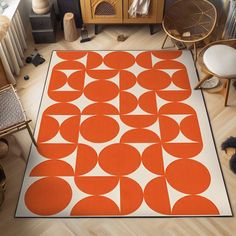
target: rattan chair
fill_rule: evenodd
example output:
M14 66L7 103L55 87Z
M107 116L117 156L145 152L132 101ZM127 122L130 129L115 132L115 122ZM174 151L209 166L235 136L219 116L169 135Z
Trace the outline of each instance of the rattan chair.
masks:
M8 85L6 86L1 88L0 91L0 137L2 137L15 132L23 129L27 129L33 143L37 146L37 144L34 138L30 127L29 124L32 121L27 119L25 113L23 109L20 101L12 85Z
M231 81L232 79L236 79L236 73L235 75L227 76L225 74L225 76L217 74L213 71L210 71L204 61L204 55L206 51L210 48L215 45L224 45L232 47L236 49L236 39L229 39L227 40L220 40L209 44L202 49L199 53L198 58L198 62L200 66L202 71L206 74L205 77L203 77L195 87L195 89L199 89L204 82L209 79L215 76L219 78L227 80L226 81L226 86L225 101L224 105L227 106L228 100L229 92ZM220 60L220 62L222 65L223 68L227 62L224 58L224 54L222 54L215 60Z
M194 57L196 61L197 56L196 43L201 41L207 38L213 31L216 23L217 17L217 11L214 5L210 2L206 0L177 0L170 6L165 14L162 24L164 30L166 34L165 38L161 47L164 48L167 38L170 37L175 40L185 43L189 43L193 45L194 53Z

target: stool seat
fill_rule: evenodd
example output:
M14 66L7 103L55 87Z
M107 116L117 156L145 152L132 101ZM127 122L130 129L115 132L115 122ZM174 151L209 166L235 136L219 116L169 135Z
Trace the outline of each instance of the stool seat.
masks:
M208 70L217 75L220 77L227 78L235 78L236 76L236 68L235 64L236 60L236 49L227 45L213 45L206 50L203 56L203 61Z
M224 105L227 106L228 104L228 99L230 88L230 86L232 79L236 79L236 69L235 65L236 57L236 39L229 39L225 40L221 40L211 43L207 45L199 52L198 61L199 65L204 73L206 74L197 84L194 89L199 89L203 83L214 76L226 80L225 100Z

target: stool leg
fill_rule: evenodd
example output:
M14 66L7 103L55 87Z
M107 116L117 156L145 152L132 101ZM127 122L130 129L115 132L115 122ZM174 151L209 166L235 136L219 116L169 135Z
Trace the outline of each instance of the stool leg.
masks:
M204 82L209 79L213 77L213 75L209 74L208 74L202 79L201 79L195 87L194 89L196 90L199 89L203 82Z
M33 134L30 127L28 123L26 123L26 126L29 134L34 145L37 147L37 143L35 139L34 138Z
M229 79L227 79L226 88L225 99L224 106L226 107L227 106L229 93L230 88L230 84L231 80Z
M167 33L162 44L161 49L164 49L164 47L168 37Z

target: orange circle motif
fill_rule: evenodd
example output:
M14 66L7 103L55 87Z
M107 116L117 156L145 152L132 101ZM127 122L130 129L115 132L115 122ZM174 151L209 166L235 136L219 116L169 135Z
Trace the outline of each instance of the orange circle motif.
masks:
M97 80L99 81L92 82L87 85L84 90L84 93L87 98L93 101L99 102L103 102L108 101L113 99L118 95L119 91L119 90L115 83L105 80Z
M80 132L82 136L86 139L91 142L98 143L108 142L109 141L116 137L119 131L119 126L117 122L113 119L110 117L101 115L99 116L93 116L89 118L86 119L81 125Z
M209 172L206 167L202 164L194 160L186 159L181 159L173 162L167 167L166 172L166 177L168 182L172 187L181 192L188 194L198 194L203 192L207 189L210 184L210 176Z
M165 88L169 86L171 82L171 77L165 72L164 71L151 69L152 70L147 70L142 72L138 75L138 79L137 79L140 86L149 90L152 90L157 91Z
M116 143L118 144L113 144L108 146L104 149L101 152L99 156L99 164L102 169L108 173L114 175L126 175L131 173L136 170L139 166L141 162L141 157L138 151L133 147L127 144L126 144Z
M72 197L72 191L70 185L64 180L60 178L54 177L48 177L36 181L29 187L25 195L25 203L28 209L35 214L47 216L55 214L61 211L66 208L70 201Z
M133 55L127 52L120 52L116 51L118 52L112 52L108 54L104 57L104 63L109 67L115 69L119 69L119 70L128 68L132 66L135 62L135 59Z

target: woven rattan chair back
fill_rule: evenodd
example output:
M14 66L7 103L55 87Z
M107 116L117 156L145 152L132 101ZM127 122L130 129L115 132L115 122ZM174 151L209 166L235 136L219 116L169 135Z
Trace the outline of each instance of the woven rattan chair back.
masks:
M0 89L0 137L2 137L15 132L23 129L27 129L33 143L37 146L36 142L34 138L31 130L29 124L32 121L27 119L24 111L20 101L12 85L8 85Z
M211 34L214 29L216 23L217 17L217 11L214 5L210 2L206 0L178 0L170 6L167 11L164 17L163 23L163 27L166 32L170 37L174 38L183 42L189 42L193 43L202 40L206 38Z

